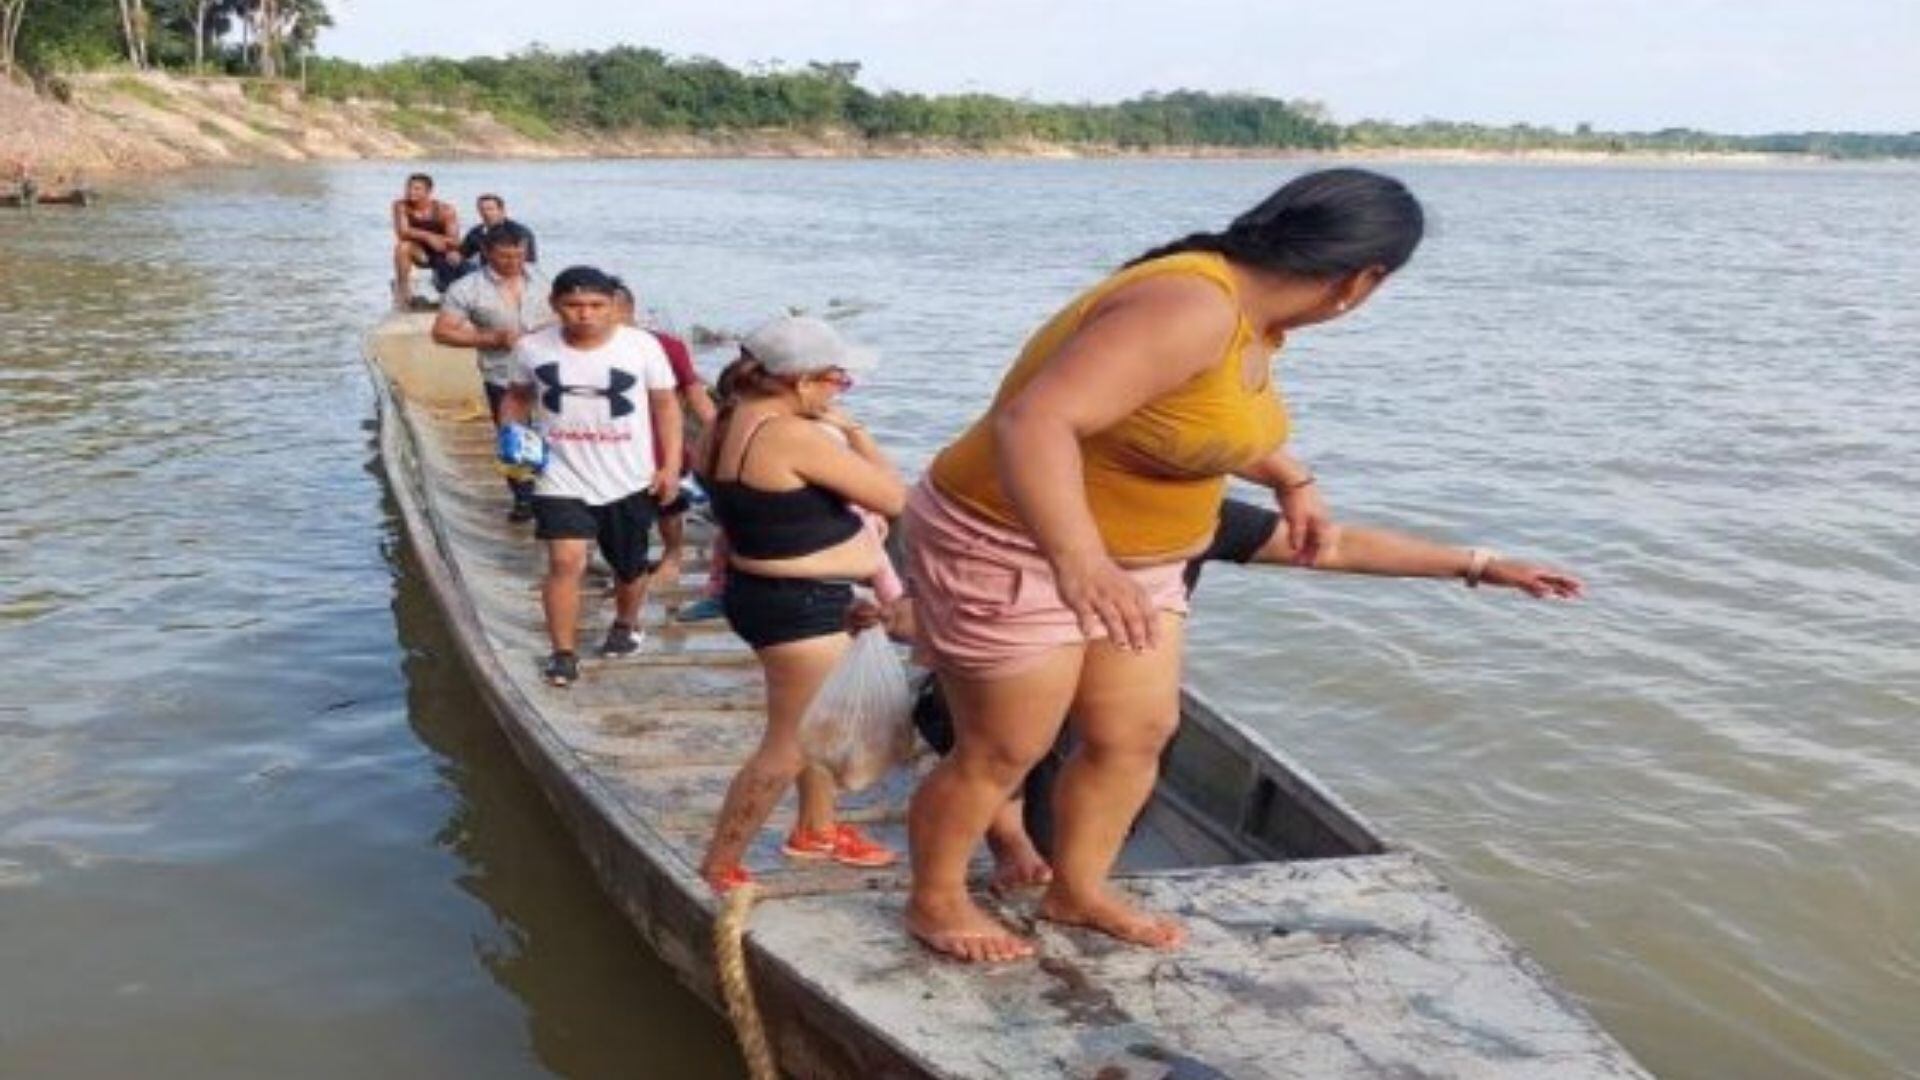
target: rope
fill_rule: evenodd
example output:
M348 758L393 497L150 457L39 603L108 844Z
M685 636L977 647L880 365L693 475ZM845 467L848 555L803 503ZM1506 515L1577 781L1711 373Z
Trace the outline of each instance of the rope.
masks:
M714 924L714 941L716 964L727 1014L732 1022L752 1080L779 1080L780 1074L749 984L744 947L744 937L749 914L761 891L755 884L743 884L729 891L721 914Z

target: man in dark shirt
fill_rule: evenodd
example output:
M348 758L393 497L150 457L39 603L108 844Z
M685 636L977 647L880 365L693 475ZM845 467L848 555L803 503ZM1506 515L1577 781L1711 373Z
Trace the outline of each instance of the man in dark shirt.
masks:
M532 230L508 217L503 199L499 195L490 193L479 196L475 205L481 221L466 232L460 249L466 261L473 263L482 257L485 249L485 238L493 233L503 231L518 236L524 246L526 263L537 263L537 244Z

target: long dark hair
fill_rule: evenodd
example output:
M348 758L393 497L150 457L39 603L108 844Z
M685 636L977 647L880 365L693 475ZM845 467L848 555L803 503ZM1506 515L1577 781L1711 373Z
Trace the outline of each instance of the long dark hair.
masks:
M703 459L697 465L697 471L710 480L715 478L720 450L727 436L735 410L742 401L776 396L794 386L794 379L768 372L759 360L743 348L738 357L721 370L713 386L719 401Z
M1266 199L1234 220L1225 231L1196 233L1154 249L1128 262L1128 266L1183 252L1215 252L1252 267L1315 279L1337 279L1378 265L1391 274L1407 262L1424 234L1424 213L1418 200L1398 179L1358 168L1337 168L1303 174L1288 182Z

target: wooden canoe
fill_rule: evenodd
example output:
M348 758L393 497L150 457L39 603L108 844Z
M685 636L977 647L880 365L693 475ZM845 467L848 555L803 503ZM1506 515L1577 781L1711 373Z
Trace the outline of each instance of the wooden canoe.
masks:
M23 208L33 205L49 205L83 207L89 206L95 197L91 189L79 188L61 192L36 191L31 194L19 190L0 194L0 206Z
M1158 953L1031 921L1028 903L1004 903L1002 913L1038 937L1038 960L975 969L927 956L899 930L905 873L788 864L777 855L777 827L766 829L748 864L767 887L746 939L750 976L782 1069L794 1077L1330 1078L1351 1076L1620 1078L1648 1075L1512 942L1470 910L1416 857L1381 842L1369 825L1256 734L1191 692L1155 798L1125 856L1121 881L1150 904L1188 919L1192 940L1178 952ZM423 314L392 315L368 336L366 354L379 400L381 457L411 542L485 700L634 928L693 992L717 1007L719 998L709 940L718 905L694 871L727 781L761 731L761 686L754 658L721 624L666 625L658 597L648 607L649 649L636 659L584 664L582 681L565 691L543 686L535 668L546 647L536 589L540 556L525 527L508 524L472 354L431 345ZM851 802L849 816L903 847L902 808L914 777L904 775Z

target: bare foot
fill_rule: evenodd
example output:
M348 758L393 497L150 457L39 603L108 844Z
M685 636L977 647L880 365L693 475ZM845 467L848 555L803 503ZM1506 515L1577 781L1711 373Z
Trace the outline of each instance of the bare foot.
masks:
M995 867L990 879L990 887L996 894L1049 884L1053 878L1051 867L1022 832L1016 840L1004 839L990 832L988 836L988 843L994 857Z
M1096 930L1127 942L1159 949L1171 949L1185 942L1186 929L1183 923L1171 917L1143 911L1125 900L1109 886L1092 898L1066 896L1057 883L1040 901L1038 917L1057 923Z
M924 903L910 899L905 918L907 932L931 951L967 963L1006 963L1034 955L1034 945L993 918L962 894L957 902Z

